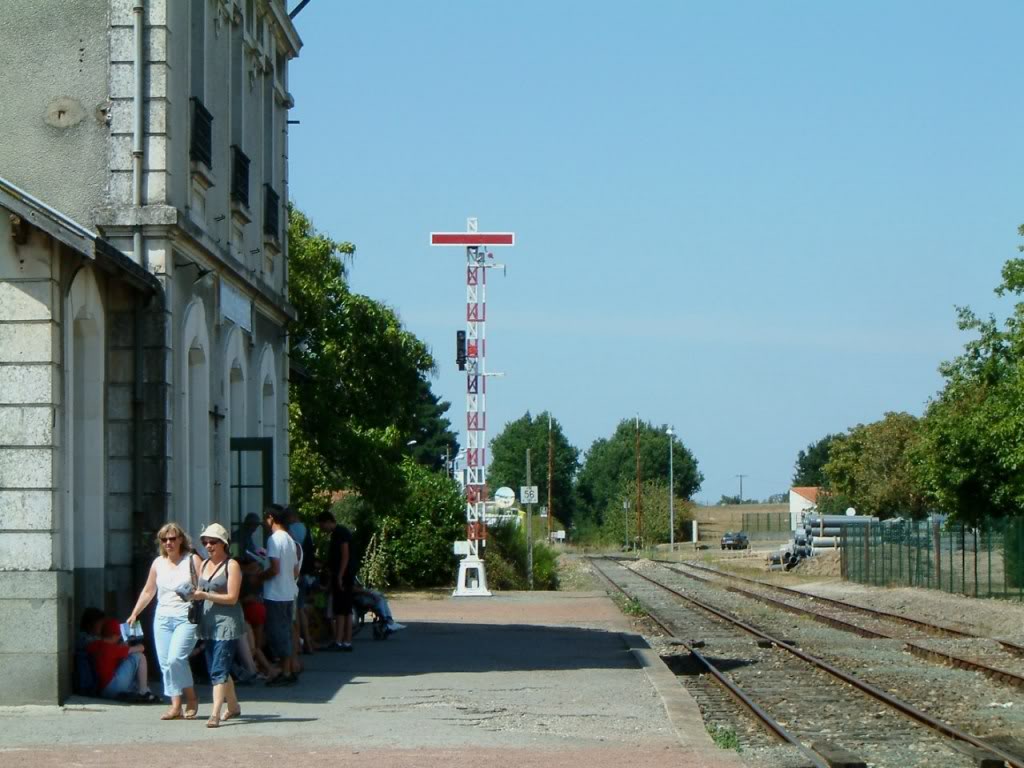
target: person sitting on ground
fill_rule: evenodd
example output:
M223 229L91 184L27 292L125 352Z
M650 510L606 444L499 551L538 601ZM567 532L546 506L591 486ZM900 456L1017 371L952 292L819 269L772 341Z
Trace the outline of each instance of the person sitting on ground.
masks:
M106 619L102 626L102 636L88 645L87 650L94 663L98 680L97 687L102 698L127 698L138 703L159 703L159 698L150 691L148 683L148 670L143 645L128 646L122 642L119 622L115 619Z
M73 683L73 689L76 694L88 696L98 695L95 665L87 651L87 647L93 642L100 639L102 632L102 626L106 616L102 610L94 607L87 607L83 612L75 645Z

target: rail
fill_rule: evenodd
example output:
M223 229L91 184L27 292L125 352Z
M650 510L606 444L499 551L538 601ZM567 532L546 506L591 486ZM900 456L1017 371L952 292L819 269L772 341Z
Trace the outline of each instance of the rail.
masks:
M996 745L954 727L938 719L841 669L755 627L697 598L685 594L638 571L631 571L632 574L673 595L684 601L718 617L766 641L857 689L911 719L949 738L972 745L1002 759L1011 768L1024 768L1024 759L1008 752Z

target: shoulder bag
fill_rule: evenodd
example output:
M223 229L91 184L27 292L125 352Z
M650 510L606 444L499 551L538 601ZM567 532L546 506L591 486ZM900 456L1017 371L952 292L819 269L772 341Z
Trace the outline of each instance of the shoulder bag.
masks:
M188 622L192 624L199 624L202 614L202 602L193 599L190 603L187 616ZM195 568L193 555L191 553L188 555L189 559L190 571L193 588L197 587L198 582Z

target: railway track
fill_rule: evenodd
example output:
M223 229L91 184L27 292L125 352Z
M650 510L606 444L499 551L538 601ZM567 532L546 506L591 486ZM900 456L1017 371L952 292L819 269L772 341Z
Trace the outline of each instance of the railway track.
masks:
M655 560L662 567L696 580L712 581L689 572L696 571L724 580L748 584L759 590L755 592L737 587L725 586L729 591L759 600L765 600L785 611L808 617L838 629L867 637L902 641L909 652L925 660L980 673L1000 683L1024 690L1024 646L1004 639L992 638L890 612L868 608L844 601L812 595L798 590L724 572L694 563L678 563ZM777 600L765 593L772 592L784 596L788 600ZM931 642L932 637L941 638L941 642ZM900 629L910 630L910 636Z
M700 665L716 666L719 678L725 678L799 743L802 751L810 750L827 765L826 755L845 752L851 765L855 754L867 765L922 766L964 766L982 764L1024 767L1024 759L1005 748L953 726L840 668L837 664L802 651L791 639L773 635L703 599L684 593L670 585L611 560L591 561L597 571L630 597L639 600L666 632L675 637L701 639L684 644L688 651L701 653ZM892 718L892 711L900 712L902 718Z
M789 744L806 762L799 763L817 768L828 768L828 763L818 754L806 747L779 722L755 702L708 658L698 649L697 644L676 639L674 643L686 649L692 662L693 672L678 664L674 665L675 674L702 673L710 675L717 685L711 688L697 687L691 689L709 728L734 728L746 718L754 725L746 728L745 744L761 747L770 744ZM675 637L675 628L656 613L648 611L646 616L669 637ZM592 561L596 571L609 584L627 599L634 599L633 595ZM767 737L766 741L758 736Z

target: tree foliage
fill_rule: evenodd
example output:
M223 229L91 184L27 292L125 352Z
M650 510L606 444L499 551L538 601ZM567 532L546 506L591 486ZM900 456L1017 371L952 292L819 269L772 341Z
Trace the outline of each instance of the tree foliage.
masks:
M642 525L642 544L646 546L669 542L670 515L667 476L663 479L651 479L641 483ZM631 545L637 540L637 519L635 507L635 481L625 483L606 509L600 528L600 540L607 544L622 545L627 542ZM673 502L672 516L675 526L675 539L677 543L689 539L689 522L692 518L692 503L677 495ZM628 502L628 507L623 505Z
M596 440L587 452L577 480L577 503L582 525L600 527L606 514L617 515L621 508L621 498L624 488L636 488L636 437L639 430L640 444L641 484L648 481L667 482L669 466L669 440L665 425L657 427L648 422L625 419L620 421L611 437ZM700 489L703 477L698 469L697 460L676 435L672 439L673 478L676 498L689 499Z
M458 442L455 434L452 430L450 420L445 416L451 404L438 398L432 391L427 381L421 379L414 414L416 426L411 439L417 440L410 453L416 461L425 466L439 471L444 470L447 461L458 453Z
M958 308L958 327L974 335L960 355L940 367L946 385L927 407L919 457L922 475L939 508L958 519L969 523L988 517L1019 515L1024 509L1024 373L1024 302L1018 300L1002 325L993 315L983 320L967 308ZM1024 259L1016 258L1005 263L996 295L1020 297L1024 290Z
M531 484L538 486L539 504L548 505L548 437L549 413L545 411L534 417L528 412L518 419L507 424L491 443L491 462L488 470L489 484L494 487L508 486L518 493L520 487L526 485L526 471L525 458L527 447L531 452ZM558 420L551 416L551 433L553 448L553 476L554 516L565 525L571 525L575 512L575 496L573 492L573 481L579 466L579 450L569 443Z
M376 530L386 532L386 539L379 545L386 548L392 565L391 574L395 582L409 586L434 586L452 583L456 561L452 546L455 539L464 538L465 502L456 483L444 473L433 471L407 457L400 466L408 496L389 513L381 518Z
M806 450L800 450L797 457L792 482L793 487L819 487L824 486L826 481L823 469L829 458L830 448L836 436L828 434L816 442L809 444Z
M315 230L307 217L295 208L289 209L290 297L300 316L291 329L291 357L300 373L290 389L290 477L293 501L307 520L329 506L333 491L348 491L335 508L338 519L353 530L353 544L369 575L381 587L394 583L425 586L452 582L454 564L452 542L461 536L464 504L455 481L439 470L446 452L458 448L445 415L448 405L432 393L427 376L433 372L433 360L424 343L403 328L397 314L384 304L351 291L347 285L344 259L355 254L354 245L335 241ZM412 457L408 441L416 440Z
M927 510L927 496L920 481L920 475L915 466L916 445L920 435L920 420L905 412L889 412L882 420L866 425L860 424L832 440L829 450L829 459L824 467L829 493L846 499L859 513L887 517L922 517Z
M523 527L513 522L505 522L488 527L486 554L487 574L489 587L495 589L524 590L529 587L527 541ZM557 554L554 549L540 542L535 542L533 549L533 562L534 590L554 590L558 588L557 567Z
M424 343L403 328L395 312L379 302L348 290L343 259L356 251L351 243L337 242L314 229L309 219L294 207L289 210L289 295L300 316L291 329L291 357L306 374L291 385L291 435L300 448L295 491L306 495L342 487L356 488L371 504L387 507L403 498L402 475L399 470L406 443L419 427L417 407L423 395L424 378L433 370L433 360ZM315 503L307 495L299 498L301 503Z

